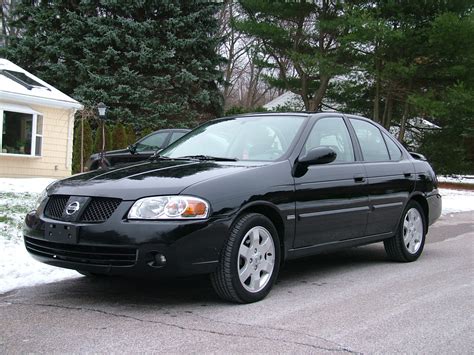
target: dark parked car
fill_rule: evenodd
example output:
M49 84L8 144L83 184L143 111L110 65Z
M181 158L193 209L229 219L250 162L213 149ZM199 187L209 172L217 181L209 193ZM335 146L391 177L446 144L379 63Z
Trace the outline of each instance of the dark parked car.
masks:
M37 209L26 216L24 234L26 249L37 259L48 264L77 270L88 275L129 275L152 276L209 274L216 292L224 299L242 303L260 300L268 294L284 261L334 249L383 241L388 257L399 262L415 261L422 253L428 228L441 214L441 201L435 174L427 161L420 155L408 153L386 130L368 119L337 113L268 113L247 115L213 120L197 128L149 160L125 167L94 171L73 176L50 185L39 200Z
M164 129L153 132L142 138L135 143L124 149L108 151L105 152L104 160L102 164L107 167L113 166L119 163L125 163L138 162L147 159L154 154L157 150L161 150L183 136L191 130L188 129ZM85 164L86 170L95 170L102 166L101 165L101 153L93 153Z

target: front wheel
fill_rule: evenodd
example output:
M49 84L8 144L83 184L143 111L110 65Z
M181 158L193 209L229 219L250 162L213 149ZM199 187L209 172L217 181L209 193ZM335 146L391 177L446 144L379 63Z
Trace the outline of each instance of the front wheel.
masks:
M426 220L422 209L419 203L413 200L408 203L402 216L397 234L393 237L384 241L384 247L389 257L393 260L401 262L409 262L417 260L423 251L426 234Z
M261 300L268 294L278 274L280 261L280 246L277 232L271 221L263 215L252 213L241 216L232 227L229 239L223 249L218 268L211 276L211 282L217 294L223 299L239 303L249 303Z

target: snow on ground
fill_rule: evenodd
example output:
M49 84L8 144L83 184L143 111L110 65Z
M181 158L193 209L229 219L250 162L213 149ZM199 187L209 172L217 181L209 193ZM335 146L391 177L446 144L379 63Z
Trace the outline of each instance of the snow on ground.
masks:
M30 210L34 209L35 202L39 194L53 179L40 178L20 179L0 178L0 294L17 288L52 282L80 276L76 271L53 267L39 262L29 256L23 244L21 229L24 217ZM442 189L440 191L443 198L443 215L459 212L474 210L474 191Z
M38 194L45 189L48 185L56 180L51 178L0 178L0 193L34 193Z
M466 190L440 189L440 193L442 196L442 214L445 215L458 212L474 211L474 191Z
M0 294L4 293L16 288L57 281L68 278L81 276L77 272L70 270L62 269L50 266L39 262L33 259L27 252L23 244L22 233L21 231L23 220L27 212L34 209L36 200L41 191L55 179L44 178L0 178Z
M459 183L466 184L474 184L474 176L472 175L452 175L450 176L439 176L437 177L439 182Z

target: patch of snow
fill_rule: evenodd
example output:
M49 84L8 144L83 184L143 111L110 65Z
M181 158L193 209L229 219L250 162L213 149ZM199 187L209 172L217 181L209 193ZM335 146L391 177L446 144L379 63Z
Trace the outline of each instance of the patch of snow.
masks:
M453 175L451 176L439 176L437 177L439 182L459 183L466 184L474 184L474 176L470 175Z
M32 258L26 250L22 240L15 239L11 240L5 239L0 237L0 294L19 288L40 284L54 282L62 280L82 276L75 271L54 267L39 262Z
M43 191L48 185L56 180L51 178L0 178L0 193L4 192L13 193L27 193L25 192L34 193L39 193Z
M444 189L440 189L440 193L442 196L442 214L445 215L453 213L470 211L474 210L474 191L464 190Z
M272 100L263 106L265 108L269 110L276 110L282 107L287 107L288 109L292 109L296 111L304 110L304 104L301 96L289 91L288 91Z
M27 252L23 243L22 230L22 225L26 213L33 209L39 193L55 179L46 178L0 178L0 294L17 288L58 281L68 278L80 276L75 271L58 268L41 263L32 258Z

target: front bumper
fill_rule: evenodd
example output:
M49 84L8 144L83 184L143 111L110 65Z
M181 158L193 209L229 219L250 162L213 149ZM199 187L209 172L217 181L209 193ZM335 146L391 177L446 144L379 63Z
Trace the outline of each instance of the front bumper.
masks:
M218 262L220 251L227 239L231 217L215 218L203 221L129 221L123 218L128 207L121 205L122 211L118 211L108 221L101 223L69 223L48 218L33 211L26 216L23 231L26 249L35 259L50 265L77 270L104 274L146 277L179 276L214 272ZM46 224L58 226L69 226L77 232L77 237L71 242L62 240L58 242L45 234ZM157 263L156 255L165 257L166 263Z

